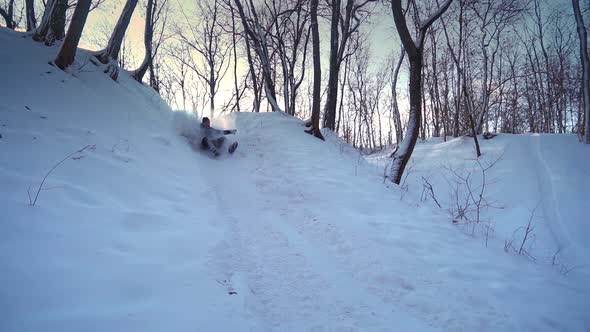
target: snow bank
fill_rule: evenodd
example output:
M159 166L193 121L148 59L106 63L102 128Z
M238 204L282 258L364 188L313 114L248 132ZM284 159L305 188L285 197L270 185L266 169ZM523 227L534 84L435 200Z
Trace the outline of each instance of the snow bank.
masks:
M500 248L514 237L522 238L522 229L532 217L533 236L527 245L533 260L545 264L557 264L557 269L573 269L570 273L580 276L590 276L590 247L586 238L590 231L587 221L587 204L583 193L590 184L590 147L578 143L575 135L542 135L538 134L518 135L503 134L491 140L480 140L483 153L480 161L483 166L494 164L486 174L486 187L484 195L491 207L482 209L482 221L493 228L494 238L505 240L496 242ZM424 178L432 184L438 199L446 210L456 202L453 190L456 178L451 171L465 175L469 174L472 187L477 190L482 183L482 173L476 162L472 138L460 137L444 142L439 138L418 144L407 180L409 189L414 193L407 196L415 205L424 200ZM373 155L366 159L382 167L389 161L386 155ZM467 193L463 192L460 196L465 198ZM479 226L479 231L486 230Z

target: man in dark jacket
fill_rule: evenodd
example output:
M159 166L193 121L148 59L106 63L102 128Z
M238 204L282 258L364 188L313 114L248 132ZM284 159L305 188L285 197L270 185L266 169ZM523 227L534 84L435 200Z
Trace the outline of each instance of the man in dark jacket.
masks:
M220 155L219 149L221 149L226 140L225 135L231 134L235 134L238 130L222 130L211 127L209 118L203 116L202 121L200 126L202 139L201 142L201 148L205 150L211 150L214 154L215 158ZM235 151L238 145L238 142L234 142L228 147L228 151L231 155Z

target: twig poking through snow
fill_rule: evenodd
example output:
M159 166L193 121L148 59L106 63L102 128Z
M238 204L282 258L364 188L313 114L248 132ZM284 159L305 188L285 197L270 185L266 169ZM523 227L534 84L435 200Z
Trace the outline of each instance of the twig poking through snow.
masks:
M426 199L426 195L430 196L439 208L443 208L442 207L436 198L432 184L423 176L422 175L423 184L423 188L422 197Z
M519 255L525 253L529 256L531 256L525 251L527 250L523 248L529 236L532 232L534 230L534 226L532 226L532 222L534 218L535 214L535 212L539 204L537 204L537 205L533 210L530 217L526 227L524 236L518 252Z
M516 229L513 234L512 239L505 241L505 245L504 250L507 252L511 251L519 255L523 255L527 257L534 262L536 261L536 258L530 253L532 245L528 245L528 250L526 247L530 240L534 241L535 235L533 232L535 228L532 223L534 219L536 210L540 204L540 201L531 212L528 222L526 226L522 226ZM514 242L517 234L520 230L524 230L523 238L520 245L518 249L514 246ZM557 254L557 252L554 256L554 261Z
M97 145L88 145L70 154L58 162L46 173L36 191L34 199L32 199L30 189L31 189L30 185L27 191L30 206L35 206L39 196L40 192L45 189L44 184L49 175L62 163L72 157L74 160L81 159L82 156L75 156L88 149L94 150Z
M452 205L448 210L452 217L454 224L462 224L471 225L471 235L475 235L476 227L482 223L482 212L490 208L500 208L489 201L486 192L488 185L494 182L488 179L488 171L498 163L502 159L502 155L484 164L480 159L472 160L478 165L480 180L474 179L474 173L471 171L461 171L448 166L441 166L451 174L451 179L445 178L452 190ZM484 227L485 228L486 244L491 230L493 232L492 224L489 221Z

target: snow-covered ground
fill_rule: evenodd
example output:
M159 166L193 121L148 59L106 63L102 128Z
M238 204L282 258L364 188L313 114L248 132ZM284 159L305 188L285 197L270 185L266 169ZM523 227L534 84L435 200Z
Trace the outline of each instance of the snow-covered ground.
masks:
M479 139L483 155L480 160L482 166L490 169L485 173L486 187L483 195L489 206L482 209L481 220L483 225L477 226L460 224L464 232L484 237L489 225L495 239L504 240L497 243L504 247L505 241L513 238L522 239L522 227L526 227L530 219L533 227L532 236L528 241L529 260L556 265L561 271L581 275L590 273L590 242L586 239L590 232L588 212L590 205L584 193L590 185L590 147L579 143L575 135L557 135L539 134L517 135L502 134L490 140ZM431 197L423 192L426 181L432 185L435 196L449 216L449 220L453 220L453 213L449 211L456 202L453 189L458 178L453 172L462 177L469 175L476 198L482 183L482 172L476 161L473 138L460 137L443 142L441 138L433 139L418 144L405 181L408 195L403 198L411 204L425 204L436 206ZM389 163L386 152L366 157L370 162L382 168ZM464 191L460 198L468 197Z
M448 201L438 166L443 162L454 167L469 162L470 143L460 140L419 145L406 190L383 182L380 157L366 159L331 135L325 143L303 133L302 121L279 114L232 114L214 119L214 127L237 128L240 146L234 155L215 159L192 150L175 129L173 114L157 95L122 75L118 84L89 64L68 74L46 64L57 52L0 28L0 54L0 73L11 79L0 82L0 267L0 331L529 331L586 331L590 328L589 303L587 221L583 189L589 180L590 150L569 136L500 136L482 145L487 158L504 153L502 159L491 171L497 179L488 192L504 209L484 213L496 225L486 247L482 235L470 236L463 225L453 225L445 209L438 209L431 200L421 201L421 175L427 175L444 204ZM535 246L531 250L537 261L503 251L505 236L528 221L529 213L541 199ZM65 160L49 175L35 205L30 207L26 188L33 194L46 173L60 160L86 146L85 150ZM564 275L551 262L552 249L563 247L563 263L584 265Z

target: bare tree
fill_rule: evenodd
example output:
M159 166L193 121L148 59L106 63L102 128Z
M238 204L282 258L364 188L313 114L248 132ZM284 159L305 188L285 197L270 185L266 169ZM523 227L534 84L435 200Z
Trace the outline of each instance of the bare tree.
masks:
M472 98L470 96L466 82L467 80L464 74L463 81L464 83L462 87L463 89L464 101L469 119L471 130L471 134L473 137L476 150L476 156L478 159L481 155L481 151L477 135L477 128L473 118L474 110Z
M305 72L308 44L310 34L309 23L309 13L305 5L306 1L302 0L283 1L273 0L269 6L274 24L274 28L271 37L274 43L274 47L279 58L282 71L283 95L285 112L291 115L295 115L295 109L297 94L305 76ZM284 9L280 6L285 4L289 7ZM298 70L297 65L301 58L301 63Z
M74 61L78 45L89 11L91 3L91 0L78 0L67 35L58 55L54 62L56 66L63 70L72 64Z
M427 30L449 7L453 0L448 0L441 6L426 20L419 23L419 29L417 43L411 36L407 26L406 19L402 11L401 0L391 0L391 5L395 24L403 46L407 53L410 65L410 113L405 137L396 153L394 154L391 169L390 180L397 184L401 182L402 175L412 153L418 137L421 120L422 106L422 69L424 41Z
M137 4L138 0L127 0L120 16L111 35L106 48L96 53L95 56L101 63L110 65L105 71L113 80L117 80L119 71L117 61L123 40L132 15Z
M338 112L338 116L336 122L336 126L335 130L338 134L340 132L341 124L343 116L344 110L344 97L345 91L348 81L350 63L350 59L348 56L344 61L344 71L340 81L340 95L342 96L339 101Z
M157 4L157 0L147 0L146 9L146 15L144 29L144 41L145 53L144 58L139 68L135 70L133 76L137 81L141 82L144 76L152 62L153 58L153 42L154 28L155 24L154 21L155 1Z
M542 108L543 126L543 130L547 132L554 132L553 110L554 110L554 98L552 79L552 74L550 68L550 61L546 45L545 44L545 31L544 26L546 22L543 20L541 4L540 0L534 0L534 14L533 18L537 28L535 41L537 41L541 49L543 71L538 73L539 77L538 85L543 92L539 97L543 99L541 104ZM539 62L537 51L535 48L534 53L535 60L538 64ZM544 79L541 77L544 73Z
M310 17L311 21L313 64L314 71L313 80L313 97L311 127L309 133L323 140L324 139L319 127L320 113L320 101L321 97L320 93L321 85L321 71L320 46L318 20L318 0L311 0L311 10Z
M368 104L371 127L375 129L372 130L372 140L374 149L382 149L385 143L383 138L384 126L382 122L383 109L382 104L387 84L387 78L389 70L385 64L381 69L370 75L370 92L368 98ZM375 119L377 123L377 128L375 128Z
M586 144L590 144L590 59L588 54L587 33L581 13L579 4L579 0L572 0L572 4L574 12L579 40L580 46L580 58L582 63L583 73L582 85L583 93L585 114L584 133L584 141Z
M273 23L272 21L267 26L263 27L259 16L252 0L249 0L248 10L251 15L247 16L240 0L234 0L234 2L238 11L243 27L248 39L252 44L254 51L257 55L262 70L264 89L267 99L271 105L273 111L281 111L277 101L276 95L275 82L273 75L273 71L271 67L271 57L269 51L269 45L268 40L269 32Z
M231 22L231 30L233 58L233 64L234 92L235 102L232 106L232 110L236 110L240 113L240 101L243 95L246 90L246 84L243 84L244 88L240 90L240 85L238 81L238 56L237 47L239 35L236 29L236 17L235 10L230 0L226 0L226 4L230 12Z
M330 50L329 76L328 80L327 93L324 116L324 126L334 131L336 127L336 113L338 94L338 80L340 71L340 67L346 55L347 45L352 35L357 32L363 19L369 14L364 10L368 4L376 0L363 0L359 1L351 0L346 0L346 5L342 14L342 0L333 0L328 2L331 11Z
M262 91L261 87L264 83L263 84L264 79L259 80L257 76L257 72L255 66L255 62L254 57L252 53L251 47L250 38L246 35L244 39L245 41L247 58L249 67L249 76L251 81L251 85L253 92L253 112L260 112L261 102L261 97Z
M67 0L48 0L46 4L41 23L35 30L33 36L33 40L46 43L45 45L49 46L54 44L56 40L61 40L65 35L66 13L68 6Z
M375 94L378 96L381 92L383 86L378 87L373 83L372 75L369 71L370 55L368 47L366 44L366 39L362 38L355 52L351 58L350 65L350 75L348 87L348 96L350 100L349 107L349 112L353 112L353 118L352 122L353 130L353 138L352 143L354 147L367 148L369 152L374 149L376 145L374 134L374 105L379 102L372 100Z
M33 40L43 42L48 46L53 45L58 40L62 40L65 36L66 16L66 12L68 8L68 0L48 0L45 9L41 23L34 32L33 36Z
M396 65L391 67L392 71L391 84L391 94L392 114L394 121L395 130L396 136L396 143L399 144L403 141L403 132L401 122L401 115L399 107L397 100L398 97L397 92L397 84L399 76L399 72L405 57L405 51L402 45L401 53Z
M167 0L147 0L146 7L146 12L144 36L144 42L145 52L143 61L137 69L133 71L132 77L140 83L148 70L150 71L150 87L157 89L157 82L153 61L164 38L164 27L166 26L168 10ZM158 29L162 29L156 39L154 36Z
M494 87L494 69L499 59L498 54L502 47L501 38L503 31L505 31L508 25L524 11L523 4L520 0L504 0L495 2L475 3L471 4L474 12L479 21L481 34L479 37L479 46L483 62L481 66L482 76L480 110L473 114L476 118L475 128L477 133L481 133L485 118L490 107L490 99L494 90L498 88L499 82ZM470 101L471 105L475 102Z
M443 18L441 20L444 34L446 38L448 49L454 64L456 72L456 92L455 96L457 111L455 121L455 135L457 135L459 130L459 109L461 109L461 101L464 102L468 126L471 130L471 135L473 138L477 157L481 157L481 152L479 142L477 136L477 126L474 120L475 110L472 88L471 91L468 86L473 80L468 81L466 71L469 71L468 46L466 39L469 32L467 27L468 21L465 17L465 1L459 1L459 5L460 9L459 14L459 45L457 51L452 47L447 27ZM489 44L483 44L484 61L483 76L484 86L482 95L487 93L486 87L488 86L487 81L488 72L486 48ZM483 35L484 40L487 33L487 30ZM486 97L484 97L484 105L486 102Z
M5 2L6 9L1 7L0 8L0 16L2 16L5 22L7 28L12 29L14 30L17 26L17 25L14 19L14 0L9 0L6 4Z
M190 75L190 69L188 65L190 61L190 51L188 45L181 43L175 43L171 45L167 45L164 49L164 56L168 58L169 73L169 77L172 82L171 82L170 86L175 85L174 89L177 91L180 90L181 96L181 103L175 105L182 110L187 110L186 102L189 100L189 84L192 79Z
M238 30L238 25L243 26L239 11L234 7L233 0L222 0L226 11L229 11L229 17L231 21L231 30L225 33L231 33L233 56L234 96L236 101L231 110L236 110L241 111L240 100L245 97L244 95L247 90L252 90L252 112L260 112L263 79L257 78L259 66L256 61L256 57L252 51L250 38L246 32ZM243 81L239 83L238 66L238 48L240 45L246 49L244 51L248 65L248 70ZM239 44L243 41L243 45Z
M36 29L37 23L35 13L35 7L34 0L25 0L26 8L26 31L32 31Z
M34 31L32 35L33 40L38 41L43 41L49 27L49 21L56 5L56 0L47 0L42 17L41 22L37 28Z
M187 36L182 31L178 31L178 35L181 41L187 45L201 57L202 61L196 61L186 62L187 66L193 70L198 77L208 89L210 114L213 118L215 110L215 97L219 90L221 81L225 76L230 65L229 59L231 48L225 41L223 37L224 32L220 20L220 15L218 1L214 0L212 5L207 2L199 2L198 5L200 13L200 22L195 29L187 17L187 24L190 28L191 35Z

